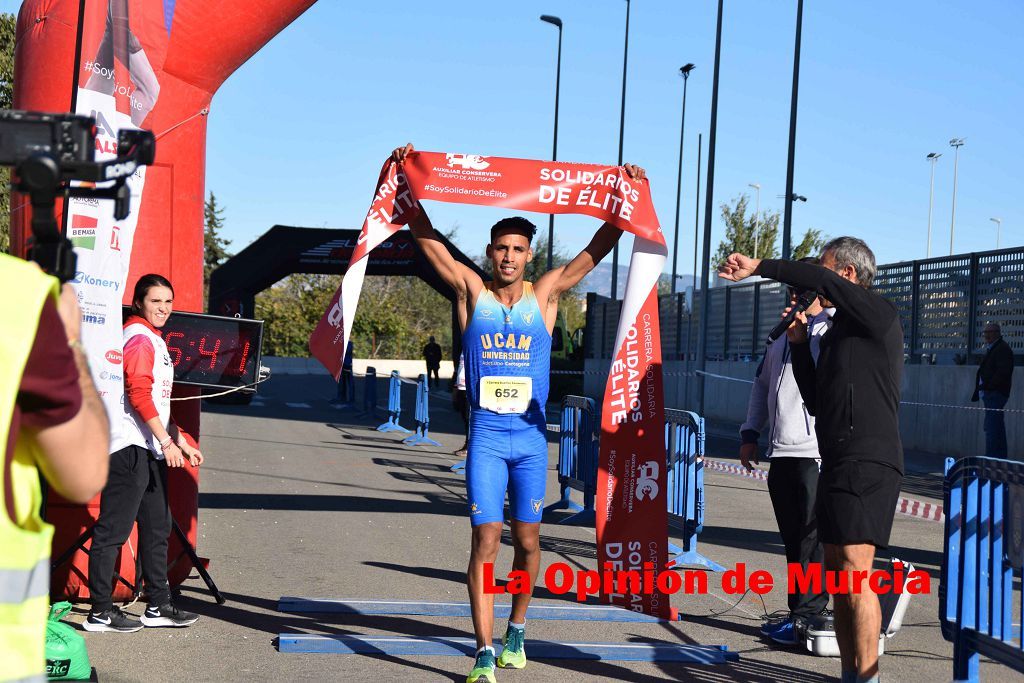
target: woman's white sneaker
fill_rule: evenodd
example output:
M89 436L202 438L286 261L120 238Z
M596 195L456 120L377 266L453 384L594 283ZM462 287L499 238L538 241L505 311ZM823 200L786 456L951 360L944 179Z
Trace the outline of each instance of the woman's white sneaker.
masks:
M191 625L199 618L196 614L184 611L179 609L171 603L159 606L149 605L141 618L142 625L149 627L186 627Z

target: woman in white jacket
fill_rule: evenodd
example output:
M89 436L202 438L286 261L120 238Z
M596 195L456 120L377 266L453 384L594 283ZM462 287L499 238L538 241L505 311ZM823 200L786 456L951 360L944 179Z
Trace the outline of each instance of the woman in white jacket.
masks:
M173 386L173 366L160 332L172 312L174 292L170 282L160 275L150 274L140 278L134 290L132 314L124 324L123 370L125 387L124 414L110 419L121 421L119 436L111 442L110 473L101 497L100 514L95 526L89 561L89 586L93 607L83 626L88 631L134 632L145 626L189 626L198 619L197 615L180 610L172 602L167 576L168 538L172 528L166 490L167 467L199 466L204 461L201 452L190 444L184 431L177 427L170 415L170 398ZM149 605L140 621L112 604L112 577L118 551L127 539L136 520L139 527L139 545Z

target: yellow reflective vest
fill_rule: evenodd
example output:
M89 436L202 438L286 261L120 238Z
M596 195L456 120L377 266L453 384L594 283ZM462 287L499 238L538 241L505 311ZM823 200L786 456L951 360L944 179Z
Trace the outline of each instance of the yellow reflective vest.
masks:
M34 440L18 437L11 464L0 471L0 619L0 681L45 680L45 627L48 613L49 583L49 562L53 527L43 521L39 514L42 498ZM47 297L57 298L59 291L57 279L44 274L29 263L0 253L0 385L0 453L5 453L15 404L24 369L36 335L41 310ZM12 507L15 513L13 521L7 509ZM6 500L9 493L13 496L13 501Z

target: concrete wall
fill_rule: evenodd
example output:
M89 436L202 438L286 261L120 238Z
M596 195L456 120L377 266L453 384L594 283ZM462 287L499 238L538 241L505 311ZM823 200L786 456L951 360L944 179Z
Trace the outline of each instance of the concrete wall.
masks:
M983 411L971 409L981 406L970 402L977 366L945 366L905 365L902 385L901 436L905 448L956 457L982 454L984 450ZM738 425L745 420L750 384L708 377L706 381L705 417ZM684 377L684 362L670 361L664 364L666 407L697 410L696 379ZM587 359L586 363L585 394L594 397L602 395L607 378L608 360ZM752 380L758 364L737 361L708 362L707 372L734 378ZM1015 452L1024 458L1024 413L1006 413L1005 418L1011 458ZM1016 367L1014 377L1014 389L1006 408L1024 410L1024 367ZM907 403L925 403L951 407L918 406Z
M394 370L398 370L401 376L414 379L420 374L426 374L426 366L424 360L378 359L353 359L353 371L357 374L364 374L367 367L374 366L378 375L388 375ZM326 375L327 371L316 359L310 358L263 356L262 363L269 368L273 374L321 374ZM448 360L442 360L439 372L440 378L449 379L453 373L453 362Z

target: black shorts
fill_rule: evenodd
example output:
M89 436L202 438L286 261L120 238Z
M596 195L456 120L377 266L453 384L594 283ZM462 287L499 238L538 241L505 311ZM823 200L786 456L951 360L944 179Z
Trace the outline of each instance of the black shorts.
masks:
M850 460L842 462L821 472L817 491L816 512L820 542L824 544L845 545L868 543L880 549L887 548L891 532L902 479L902 475L894 468L882 463Z

